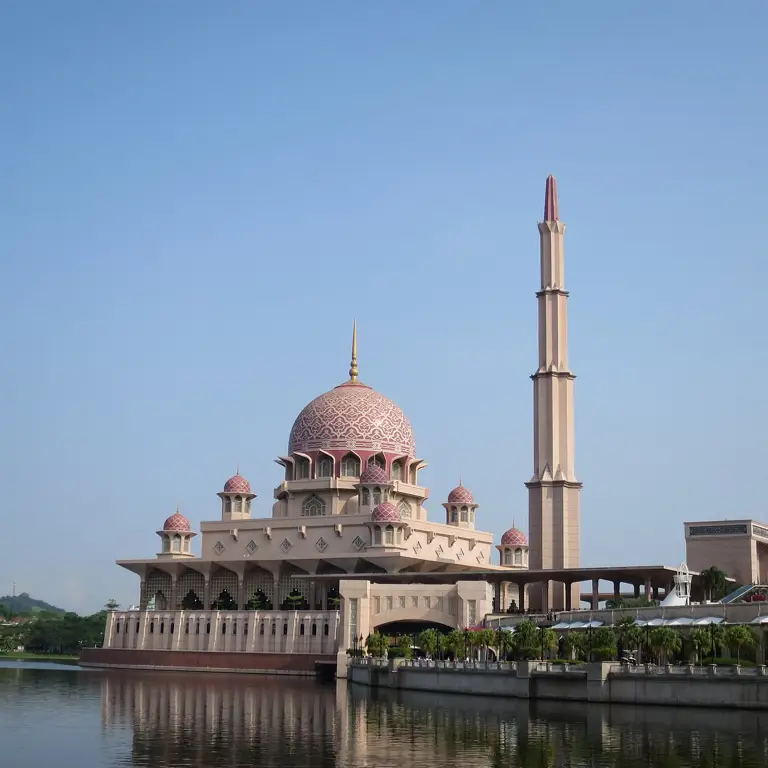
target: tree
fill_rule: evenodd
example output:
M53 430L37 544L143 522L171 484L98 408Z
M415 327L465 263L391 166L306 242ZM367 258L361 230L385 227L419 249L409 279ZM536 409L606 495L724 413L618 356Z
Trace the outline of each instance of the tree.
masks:
M709 630L702 628L695 628L690 636L691 643L696 653L697 659L701 664L708 651L712 650L712 638Z
M599 660L611 660L616 658L616 636L612 628L608 627L600 627L586 630L586 643L588 655L588 661L592 661L596 658Z
M700 572L700 576L707 600L712 601L717 598L724 596L727 588L726 573L715 566L712 566Z
M516 625L514 635L514 648L517 657L523 659L531 659L536 657L539 647L538 627L533 621L526 619Z
M552 628L540 627L538 630L538 646L541 652L541 658L544 659L548 651L559 648L559 636Z
M679 632L669 627L656 627L650 633L649 640L650 646L656 654L658 661L663 656L665 660L669 660L670 655L680 651L682 647L682 640Z
M624 617L615 625L614 630L618 643L622 651L637 651L642 643L643 635L642 630L635 622L634 618L630 617Z
M408 635L402 635L398 638L398 642L396 646L399 658L410 659L414 656L413 655L412 637Z
M586 636L579 631L571 630L565 635L564 642L564 647L566 655L569 660L577 659L581 659L585 657L585 644Z
M734 625L726 628L724 635L725 642L728 647L736 650L737 658L737 663L740 663L740 654L742 648L753 648L757 642L755 635L747 626L741 625Z
M388 639L377 631L366 638L366 648L370 656L382 657L387 650L389 645Z
M495 634L494 644L497 649L499 661L505 658L508 651L512 650L514 647L514 634L509 630L499 628Z
M427 629L418 634L417 640L417 646L426 654L433 657L437 651L439 633L434 629Z
M496 633L492 630L486 627L485 629L474 631L474 643L477 648L486 650L485 656L486 660L488 656L488 649L494 645L496 640Z
M462 654L461 652L464 647L464 640L463 633L457 629L453 629L445 638L444 643L444 647L453 653L455 658L459 658Z
M104 606L106 610L111 611L115 611L121 606L114 598L110 598Z

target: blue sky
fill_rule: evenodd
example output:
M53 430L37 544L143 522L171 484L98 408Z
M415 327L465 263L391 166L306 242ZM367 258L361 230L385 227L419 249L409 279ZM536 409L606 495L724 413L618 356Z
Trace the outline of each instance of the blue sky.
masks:
M16 581L19 589L77 611L95 610L112 595L125 605L137 598L138 580L112 563L157 552L155 531L178 504L195 523L218 516L217 492L238 463L258 493L255 511L267 515L292 421L306 402L346 378L352 317L358 319L361 378L396 401L413 420L433 519L460 472L480 503L479 523L497 534L528 516L524 482L532 472L530 375L536 364L537 220L541 217L546 174L558 176L562 217L566 221L572 367L576 373L577 471L583 483L583 563L677 563L684 557L683 519L765 517L762 468L767 456L765 389L767 334L761 307L767 255L765 231L767 7L761 2L591 3L363 3L43 2L14 1L0 7L0 415L1 595Z

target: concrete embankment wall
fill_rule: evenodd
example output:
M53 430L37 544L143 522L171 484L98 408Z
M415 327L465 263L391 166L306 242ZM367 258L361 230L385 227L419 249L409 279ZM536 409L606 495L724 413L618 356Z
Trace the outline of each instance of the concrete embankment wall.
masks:
M331 664L335 669L336 655L281 653L218 652L210 651L166 651L123 649L93 648L82 650L79 663L84 666L119 668L189 671L230 672L256 674L274 674L312 676L316 675L316 662Z
M642 669L629 672L614 664L598 663L574 670L541 671L534 663L519 663L515 669L504 670L486 669L463 669L392 665L388 666L352 665L349 670L350 682L369 686L430 692L534 699L644 705L669 705L722 708L768 709L768 677L755 670L746 675L736 674L734 670L696 670L696 672Z

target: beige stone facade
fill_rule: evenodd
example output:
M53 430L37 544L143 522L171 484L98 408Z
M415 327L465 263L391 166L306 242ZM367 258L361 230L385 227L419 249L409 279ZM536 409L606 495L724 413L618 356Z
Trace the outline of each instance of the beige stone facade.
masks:
M687 562L693 570L701 571L713 566L718 568L741 584L768 584L768 525L749 519L731 520L688 522L684 523Z

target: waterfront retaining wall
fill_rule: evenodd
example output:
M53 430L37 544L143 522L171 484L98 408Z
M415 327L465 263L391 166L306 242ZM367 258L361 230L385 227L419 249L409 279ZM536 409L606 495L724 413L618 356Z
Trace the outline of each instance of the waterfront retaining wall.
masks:
M554 665L537 662L524 662L500 664L434 662L424 663L395 660L383 664L373 659L351 664L348 675L351 682L374 687L447 693L538 699L645 705L651 704L725 708L768 709L768 677L764 668L623 667L614 663L597 663L580 666Z
M207 651L169 651L97 648L92 648L81 651L80 662L81 666L119 668L186 671L227 672L240 673L315 676L318 662L331 665L335 668L336 658L335 654L326 655L293 653L262 653Z

